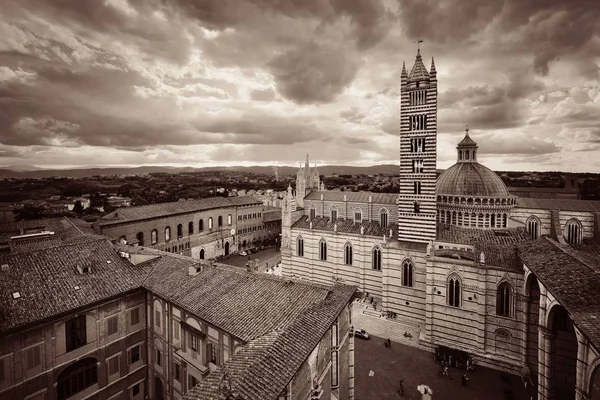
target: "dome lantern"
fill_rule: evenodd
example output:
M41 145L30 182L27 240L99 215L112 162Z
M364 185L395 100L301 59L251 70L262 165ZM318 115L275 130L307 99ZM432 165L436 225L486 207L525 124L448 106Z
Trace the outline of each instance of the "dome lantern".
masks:
M462 141L458 143L457 148L457 162L460 163L470 162L471 163L477 163L477 151L478 147L476 142L471 139L469 135L469 128L467 124L465 131L466 133Z

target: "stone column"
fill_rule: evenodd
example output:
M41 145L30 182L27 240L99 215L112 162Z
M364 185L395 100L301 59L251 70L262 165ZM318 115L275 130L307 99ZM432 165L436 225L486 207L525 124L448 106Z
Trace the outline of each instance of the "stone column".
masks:
M553 398L551 389L553 373L552 356L554 350L555 340L555 335L545 327L541 326L539 327L538 358L538 400L549 400Z

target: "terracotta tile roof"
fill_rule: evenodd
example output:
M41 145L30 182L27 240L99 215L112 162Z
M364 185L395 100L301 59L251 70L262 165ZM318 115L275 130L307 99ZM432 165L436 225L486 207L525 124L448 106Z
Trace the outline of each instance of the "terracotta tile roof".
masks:
M276 210L263 211L263 222L271 222L278 221L282 220L282 210L278 209Z
M170 253L165 254L154 263L154 267L144 283L145 288L185 309L199 318L227 332L244 341L249 341L280 327L287 325L314 304L322 301L329 291L328 286L300 281L291 281L265 274L251 274L237 268L206 264L203 271L194 276L188 275L188 267L199 261L186 256L172 257Z
M334 225L337 225L337 232L360 235L361 226L364 226L364 234L367 236L376 236L383 237L384 233L388 238L390 235L390 228L394 237L396 237L397 228L396 224L391 224L384 228L383 229L377 221L363 221L362 224L357 223L355 224L353 220L337 219L335 223L331 222L330 218L324 217L317 217L312 219L312 230L334 232ZM310 222L306 214L293 224L291 228L310 230Z
M508 187L509 192L518 192L516 193L524 192L541 193L545 193L549 192L554 193L558 191L559 193L563 193L576 194L580 191L576 188L549 188L527 187Z
M562 245L551 239L545 237L534 242L524 243L519 246L519 256L522 261L535 275L539 280L557 299L560 303L568 311L574 322L592 342L596 348L600 350L600 298L597 291L600 286L600 274L572 256L570 246ZM596 259L596 265L600 264L600 259ZM581 248L574 251L585 251Z
M184 400L219 400L219 386L225 376L229 377L233 394L244 400L275 400L294 376L342 311L345 306L352 298L356 288L343 285L334 285L325 298L308 308L292 322L281 330L269 332L245 345L235 356L184 396Z
M8 264L8 268L0 271L0 332L8 331L64 313L69 312L139 287L145 272L119 257L108 240L89 240L79 243L48 248L43 250L4 256L0 256L0 264ZM91 266L92 273L88 274L78 274L77 266ZM16 299L12 298L13 292L19 292L22 298Z
M161 217L195 212L212 209L257 204L263 203L251 196L241 196L239 197L214 197L178 202L172 202L120 208L115 211L104 216L93 224L95 226L101 226Z
M379 204L385 204L396 205L399 194L387 193L359 192L338 191L312 191L304 198L308 200L321 200L321 195L323 195L323 200L326 201L344 202L344 196L346 196L347 202L358 203L368 203L370 195L372 199L372 203Z
M532 198L519 198L517 206L519 208L533 208L551 210L564 210L577 211L600 212L600 200L587 200L565 199L554 199Z
M520 243L531 241L529 236L523 227L500 230L489 230L460 227L444 224L438 224L437 233L437 240L444 242L473 245L475 246L475 260L479 261L480 253L483 251L485 255L485 264L500 268L515 270L521 269L516 252L516 246Z

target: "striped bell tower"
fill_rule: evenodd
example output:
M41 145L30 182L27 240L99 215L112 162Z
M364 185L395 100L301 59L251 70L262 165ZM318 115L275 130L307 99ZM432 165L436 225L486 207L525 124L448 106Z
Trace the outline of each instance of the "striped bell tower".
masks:
M433 58L429 73L424 65L419 48L414 65L408 74L404 63L401 75L401 97L400 158L400 185L398 227L398 240L403 241L427 243L436 236L436 199L435 195L436 183L437 123L437 74Z

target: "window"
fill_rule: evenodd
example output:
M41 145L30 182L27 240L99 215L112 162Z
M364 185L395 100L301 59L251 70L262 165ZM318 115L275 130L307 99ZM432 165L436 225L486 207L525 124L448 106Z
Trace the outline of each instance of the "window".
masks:
M109 336L114 334L118 332L118 316L114 316L112 317L107 319L107 331Z
M380 213L380 223L381 227L386 228L388 225L388 215L387 210L381 210Z
M232 225L232 215L230 214L229 213L227 221L228 225Z
M362 222L362 211L359 209L355 209L354 212L354 222Z
M218 216L218 227L222 227L223 225L223 218L222 216Z
M174 323L173 331L174 337L176 340L180 340L180 326L178 322L176 320Z
M381 254L381 250L377 247L373 249L372 254L372 268L375 270L381 270L382 259Z
M300 235L297 239L297 256L303 257L304 255L304 246L303 239Z
M165 241L167 241L167 242L171 240L171 231L170 227L166 227L165 230Z
M319 256L320 260L326 261L327 259L327 245L325 241L323 240L321 240L319 244Z
M177 227L177 237L179 238L183 237L183 228L182 224L178 224Z
M420 105L425 105L427 100L427 95L426 97L427 91L425 90L417 90L409 92L409 103L411 106ZM417 81L416 85L417 89L419 87Z
M403 262L402 275L402 285L405 286L409 287L413 287L413 266L411 260L407 260Z
M573 218L573 219L569 220L565 226L565 233L564 237L568 243L573 245L577 245L581 244L582 240L582 228L581 224L577 219Z
M415 196L416 195L420 195L421 193L421 182L419 181L415 181L413 182L414 188L413 187Z
M202 218L201 220L200 218L199 223L198 231L201 232L204 230L204 222Z
M178 363L173 363L173 377L176 381L180 382L180 364Z
M37 367L41 365L41 345L37 345L35 346L30 348L26 350L26 370L30 370Z
M161 314L160 310L155 310L155 323L156 327L160 328L161 326Z
M458 277L453 277L448 280L448 305L455 307L460 307L461 303L461 292L460 281Z
M508 282L503 282L498 286L496 308L496 312L498 316L510 317L512 315L511 304L511 288Z
M188 235L193 235L194 233L194 225L193 221L192 221L188 223Z
M411 152L414 153L422 153L424 152L425 144L425 138L414 138L410 140L411 148Z
M140 321L140 310L139 308L135 308L130 311L130 325L132 326L137 325Z
M331 222L335 222L337 219L337 209L334 207L332 207L330 211L331 218Z
M415 173L423 173L423 160L412 160L412 172Z
M108 376L114 375L120 371L119 358L120 358L118 355L107 360Z
M97 383L97 360L93 358L85 358L85 359L78 361L71 365L61 372L57 379L57 384L56 384L58 400L63 400L73 396L74 395Z
M138 383L132 387L132 394L133 396L137 396L140 392L140 384Z
M190 375L188 377L188 390L196 386L199 382L194 376Z
M217 365L217 349L215 345L211 343L207 343L207 361Z
M158 236L157 238L158 233L156 229L155 229L151 231L151 244L153 245L157 243L158 241Z
M347 243L344 248L344 263L347 265L352 265L353 261L353 252L352 245L349 243Z
M143 232L138 232L136 236L136 238L138 241L140 246L143 246L144 244L144 236Z
M74 350L83 346L87 343L86 332L86 315L81 315L67 321L65 324L66 338L66 351L68 352Z
M198 350L198 338L196 335L192 334L190 334L191 338L191 346L192 350L197 352Z
M129 352L129 363L132 364L136 363L137 362L141 359L140 350L141 345L136 345L136 346L130 349Z
M156 349L156 364L159 366L161 366L162 360L162 355L160 350L158 349Z
M420 212L420 203L415 201L413 204L414 208L414 212L415 214Z
M410 130L414 131L419 130L423 130L427 129L427 115L423 114L419 114L421 115L413 115L409 116Z
M205 259L205 251L206 250L202 249L200 251L199 257L201 260Z
M242 221L242 216L240 215L238 215L238 221Z
M208 229L211 230L213 229L213 221L212 217L209 217L208 222Z
M311 208L310 211L310 220L312 220L316 218L316 210L313 208Z
M531 239L535 240L538 239L539 235L539 226L541 225L538 218L535 216L530 216L527 221L527 230L531 238Z

